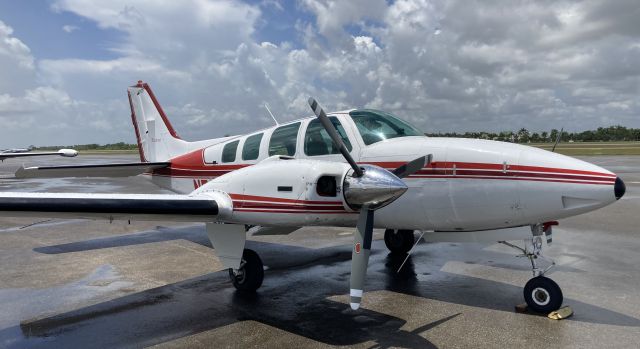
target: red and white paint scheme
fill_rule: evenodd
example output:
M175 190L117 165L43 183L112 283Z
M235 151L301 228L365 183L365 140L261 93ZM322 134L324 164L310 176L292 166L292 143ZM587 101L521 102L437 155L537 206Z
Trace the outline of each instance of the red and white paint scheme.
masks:
M484 140L453 138L432 138L421 135L391 138L367 145L348 111L327 114L338 121L352 148L350 153L358 163L375 165L388 169L393 169L424 154L433 154L433 160L429 165L404 180L410 189L400 198L376 213L375 228L458 231L495 229L551 221L587 212L615 202L614 186L617 177L612 172L584 161L532 147L517 144ZM314 130L307 130L316 117L309 117L244 135L197 142L186 142L179 138L147 83L140 83L127 89L142 161L171 162L168 167L156 169L144 175L160 186L184 194L217 190L227 192L234 200L234 216L241 222L259 225L328 225L353 226L356 219L340 194L335 197L319 197L312 186L306 184L328 174L341 178L345 176L347 167L336 167L335 163L345 163L340 153L309 156ZM278 157L270 158L270 139L278 129L294 128L298 124L297 131L287 133L289 147L283 155L298 159L319 160L323 162L311 163L305 173ZM257 158L248 160L245 149L250 145L257 149ZM246 202L238 198L251 195L254 210L245 208ZM227 159L222 158L224 147L235 149ZM246 141L251 138L260 138L257 148ZM278 191L277 186L291 186L292 191ZM331 140L323 137L326 148L331 148ZM259 169L249 168L263 162ZM284 150L272 145L271 150ZM298 181L302 175L305 183Z
M557 284L542 275L549 269L539 269L535 260L541 258L542 236L551 243L551 228L557 220L591 211L613 203L625 193L624 184L614 173L585 161L523 145L485 140L427 137L410 124L381 111L356 109L325 114L315 100L308 101L316 115L243 135L193 142L181 140L148 84L141 81L128 88L131 116L139 146L142 174L158 185L174 191L176 195L117 195L0 193L0 212L4 215L39 215L51 217L107 217L111 219L165 219L169 216L196 222L207 222L207 231L218 256L229 271L235 287L243 291L254 291L261 285L263 276L262 263L255 252L245 249L246 226L253 226L252 231L285 234L303 226L330 226L357 227L352 254L351 306L357 310L361 300L373 228L385 228L385 244L394 253L408 253L415 245L414 231L420 231L425 239L432 241L497 241L519 239L527 242L521 250L531 260L534 277L525 287L525 301L536 311L556 310L562 304L562 294ZM82 175L81 168L64 168L63 173Z

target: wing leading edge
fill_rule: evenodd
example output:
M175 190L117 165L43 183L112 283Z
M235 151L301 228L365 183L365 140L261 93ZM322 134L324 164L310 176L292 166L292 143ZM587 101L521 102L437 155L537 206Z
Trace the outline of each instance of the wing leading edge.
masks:
M125 177L134 176L157 169L170 166L170 162L141 162L139 163L117 163L94 165L76 165L54 166L28 167L21 167L15 172L15 177L20 179L29 178L50 178L73 177Z
M76 218L120 220L137 219L135 220L160 221L210 222L215 221L219 211L218 203L214 199L206 197L196 197L174 194L100 194L64 193L39 193L1 192L0 197L0 211L4 216L23 217Z

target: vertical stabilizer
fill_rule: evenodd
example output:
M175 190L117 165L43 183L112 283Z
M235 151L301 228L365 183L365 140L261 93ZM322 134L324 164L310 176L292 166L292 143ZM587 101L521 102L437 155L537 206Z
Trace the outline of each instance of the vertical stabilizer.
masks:
M189 143L182 140L176 132L167 117L148 84L138 80L137 84L128 88L128 93L132 116L132 121L135 129L140 155L141 161L146 162L150 162L167 161L176 156L181 155L189 151Z

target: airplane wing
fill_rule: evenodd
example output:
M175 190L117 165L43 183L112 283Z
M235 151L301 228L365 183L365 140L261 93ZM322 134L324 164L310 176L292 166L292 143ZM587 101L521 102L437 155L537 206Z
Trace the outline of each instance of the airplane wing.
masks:
M174 194L96 194L74 193L36 193L14 192L0 192L0 212L7 216L20 217L75 218L95 219L124 220L133 219L151 221L163 221L210 222L215 221L221 207L216 199L206 196L193 196Z
M56 152L17 152L11 153L3 152L5 153L0 152L0 160L4 160L10 158L26 157L41 156L49 156L56 155L66 157L74 157L78 155L78 151L71 149L61 149Z
M76 165L54 166L26 167L20 167L15 174L15 178L49 178L72 177L126 177L138 175L156 169L170 166L170 162L141 162L139 163L117 163L94 165Z

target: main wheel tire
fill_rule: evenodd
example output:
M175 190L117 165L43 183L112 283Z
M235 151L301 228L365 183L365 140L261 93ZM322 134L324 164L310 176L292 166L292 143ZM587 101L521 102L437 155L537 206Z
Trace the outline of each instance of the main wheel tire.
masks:
M255 251L248 249L244 249L243 252L242 260L240 269L236 272L230 268L229 273L230 278L235 288L240 291L247 292L254 292L262 285L264 274L263 264L259 256Z
M391 253L398 253L396 254L406 253L411 250L415 242L414 232L410 230L399 230L387 229L385 231L384 238L385 244Z
M557 283L547 277L539 276L531 279L527 282L524 288L524 297L527 304L530 309L536 312L547 314L560 308L563 302L563 295L561 290Z

